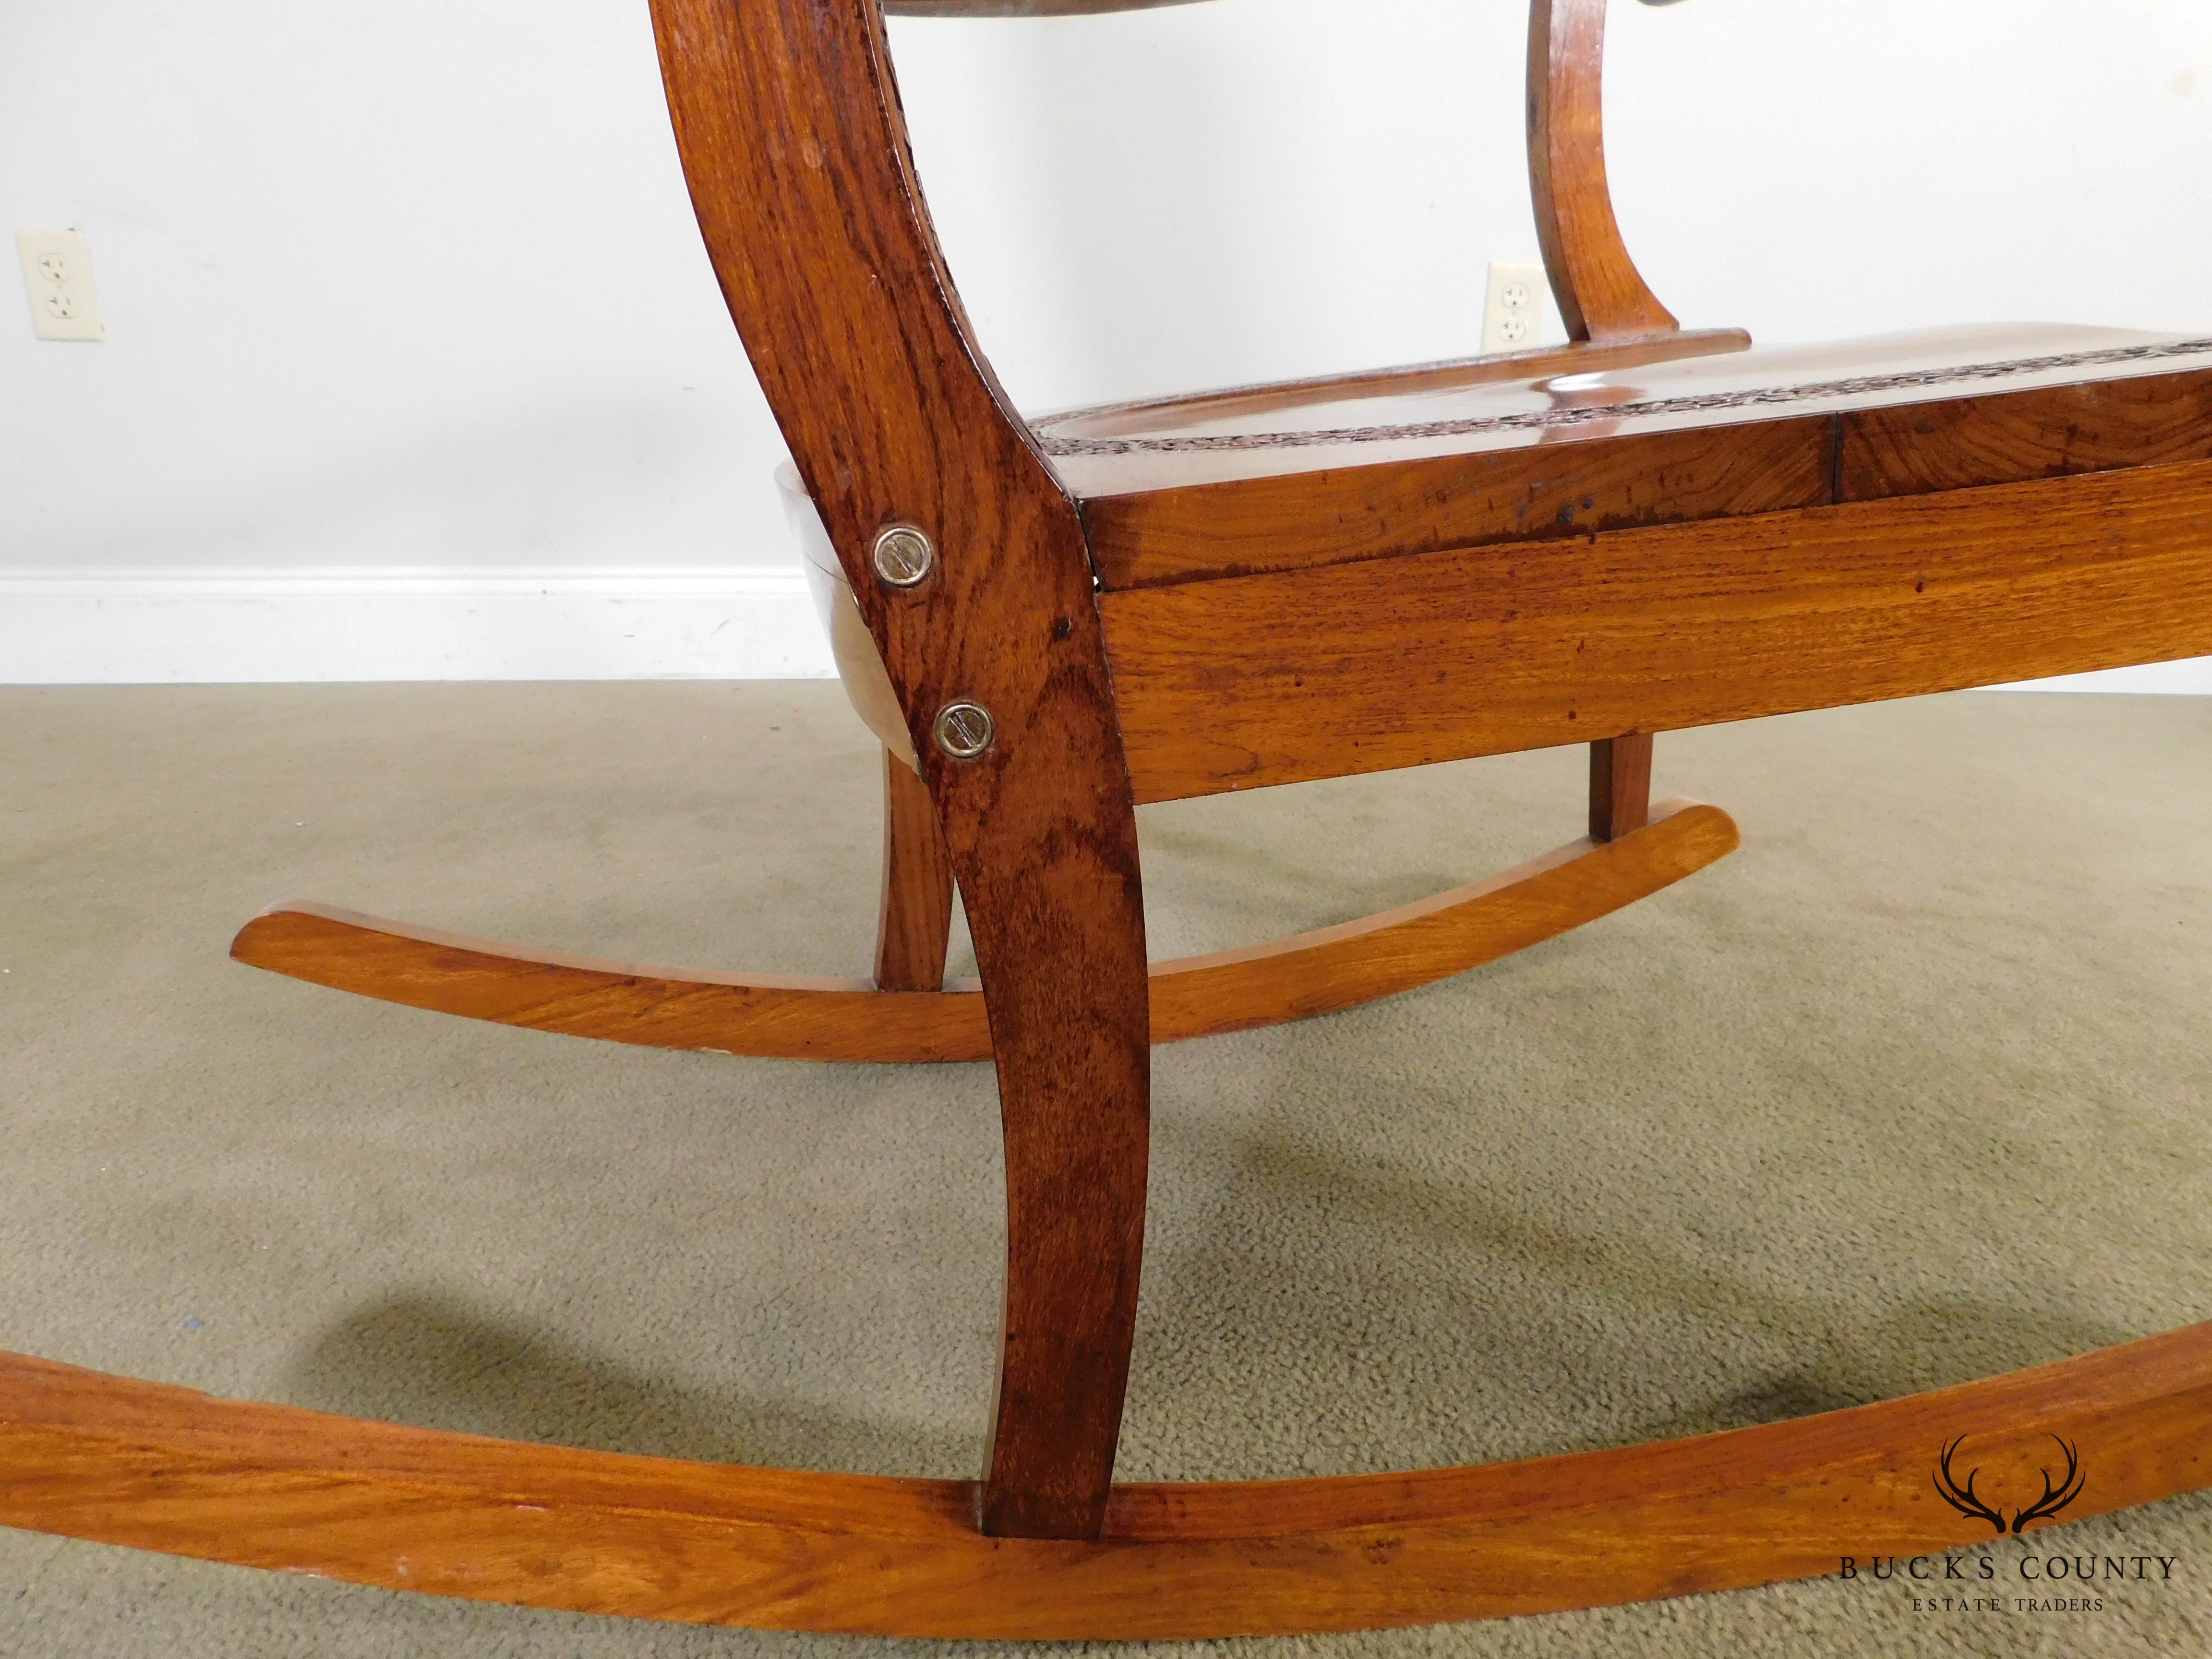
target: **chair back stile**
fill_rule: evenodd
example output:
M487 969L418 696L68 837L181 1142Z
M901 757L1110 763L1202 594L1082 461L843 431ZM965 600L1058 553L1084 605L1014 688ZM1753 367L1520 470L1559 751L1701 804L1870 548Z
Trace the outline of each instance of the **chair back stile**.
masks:
M933 784L969 788L998 767L946 766L927 738L935 714L957 700L984 703L999 728L994 762L1004 763L1017 733L1050 732L1083 753L1109 752L1109 772L1122 775L1083 530L1075 507L976 347L915 179L877 0L653 0L652 9L678 150L712 264L751 362L878 650ZM886 581L872 562L878 538L902 525L927 538L930 568L919 581Z
M1008 1262L1004 1342L981 1522L993 1534L1095 1538L1103 1523L1128 1364L1145 1224L1150 1046L1146 960L1133 807L1085 537L1076 507L1004 397L969 329L923 204L908 151L878 0L652 0L655 27L679 152L709 253L738 328L898 696L961 890L984 988L1005 1130ZM879 573L880 538L900 527L916 532Z
M1601 344L1674 333L1679 324L1643 279L1624 244L1613 206L1604 158L1601 88L1607 0L1532 0L1528 34L1528 133L1531 195L1543 261L1564 322L1572 340Z
M912 619L944 606L886 607L865 557L879 530L895 521L921 527L945 556L928 590L962 586L968 548L994 542L1018 519L1030 544L1075 532L1074 513L976 347L918 190L877 7L871 0L654 0L652 7L672 120L696 211L723 294L796 464L895 672L914 653L898 648Z

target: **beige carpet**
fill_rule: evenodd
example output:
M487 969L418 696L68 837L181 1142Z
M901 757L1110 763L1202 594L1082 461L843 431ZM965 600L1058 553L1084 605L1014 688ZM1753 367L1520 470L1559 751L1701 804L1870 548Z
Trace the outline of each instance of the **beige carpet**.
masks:
M347 998L228 963L228 934L265 902L297 896L547 946L733 969L864 972L872 933L878 808L872 747L830 684L7 690L0 702L0 1346L234 1395L469 1431L714 1460L952 1475L972 1471L993 1362L999 1170L988 1068L838 1068L640 1051L472 1024ZM1264 1476L1468 1462L1613 1444L1816 1412L2045 1361L2212 1316L2212 701L1984 694L1666 738L1658 787L1726 805L1745 831L1741 854L1642 906L1490 969L1348 1015L1159 1051L1148 1274L1121 1468L1131 1478ZM1579 832L1582 755L1563 751L1149 810L1142 816L1154 953L1178 953L1347 919L1505 866ZM0 1531L0 1654L29 1656L892 1655L921 1645L698 1630L445 1602ZM2104 1586L2101 1612L1928 1616L1904 1584L1821 1582L1620 1610L1407 1632L1222 1647L1327 1655L2166 1654L2212 1650L2212 1502L2186 1499L2030 1539L2036 1548L2174 1557L2172 1580Z

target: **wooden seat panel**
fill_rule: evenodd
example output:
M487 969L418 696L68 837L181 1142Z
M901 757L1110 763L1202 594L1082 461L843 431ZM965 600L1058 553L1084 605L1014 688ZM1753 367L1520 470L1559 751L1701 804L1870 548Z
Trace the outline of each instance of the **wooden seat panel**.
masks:
M1711 337L1679 337L1692 355L1652 356L1671 343L1645 343L1630 353L1585 347L1517 362L1512 380L1480 362L1069 413L1036 422L1039 441L1082 505L1094 562L1104 586L1123 588L1790 508L2212 456L2212 337L2035 325L1924 331L1824 346L1714 350Z

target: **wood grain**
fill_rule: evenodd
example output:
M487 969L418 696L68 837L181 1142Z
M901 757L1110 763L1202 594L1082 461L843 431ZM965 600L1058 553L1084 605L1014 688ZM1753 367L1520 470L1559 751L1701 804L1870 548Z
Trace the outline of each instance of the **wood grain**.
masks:
M2126 378L1850 412L1838 417L1837 499L1857 501L2112 470L2212 459L2212 371L2202 370Z
M1388 374L1357 381L1362 403L1305 392L1278 409L1195 423L1167 408L1125 437L1073 438L1043 424L1056 467L1079 495L1102 575L1110 587L1200 579L1557 533L1556 511L1569 505L1589 527L1573 487L1585 474L1600 488L1582 491L1619 527L2202 459L2206 351L2196 339L2051 325L1952 329L1813 346L1686 353L1662 349L1691 337L1673 334L1618 350L1651 349L1651 359L1635 374L1608 371L1595 381L1533 379L1393 392ZM1735 499L1717 481L1753 479L1768 468L1796 489L1785 500L1748 488ZM1513 494L1522 469L1557 493Z
M884 796L883 868L874 981L877 989L895 992L939 992L943 987L955 888L951 867L927 788L907 763L886 748L883 765Z
M1315 567L1509 540L1549 540L1601 530L1753 514L1824 504L1829 500L1829 420L1802 416L1727 429L1649 433L1557 446L1482 451L1085 500L1083 513L1101 581L1115 589Z
M994 715L999 739L982 758L956 763L925 743L917 756L946 840L977 957L998 1071L1008 1197L1006 1312L984 1513L992 1532L1095 1536L1110 1481L1141 1267L1149 1124L1146 960L1135 828L1079 519L976 348L918 189L878 7L868 0L656 0L652 9L678 152L709 256L742 340L915 734L954 700L978 702ZM938 550L933 574L916 588L895 591L875 579L869 558L876 534L892 522L919 527Z
M1105 594L1103 601L1127 753L1139 799L1159 800L2212 653L2212 463L2197 462L1778 514Z
M887 15L964 18L1010 18L1079 16L1196 3L1199 0L882 0L882 9Z
M298 979L414 1007L550 1032L666 1048L791 1059L918 1062L981 1060L991 1054L982 995L966 980L939 994L879 992L861 981L720 977L701 972L526 951L323 907L282 905L248 924L232 945L236 959ZM1279 1024L1356 1006L1440 979L1545 940L1669 885L1735 848L1735 826L1718 808L1680 800L1663 804L1649 827L1600 848L1580 841L1498 875L1360 920L1259 945L1161 962L1150 969L1151 1036L1161 1043Z
M300 980L404 1006L550 1033L697 1052L831 1061L927 1062L984 1060L992 1057L991 1034L977 981L955 981L943 992L879 990L870 980L773 975L734 975L532 949L435 930L307 902L289 902L254 917L234 939L230 953L239 961Z
M1650 826L1602 847L1583 840L1481 881L1352 922L1261 945L1160 964L1152 980L1155 1026L1193 1036L1271 1024L1360 1004L1448 976L1555 937L1665 887L1734 850L1740 841L1733 820L1717 807L1680 799L1665 803Z
M2068 1522L2212 1486L2212 1326L2201 1325L2056 1364L1902 1400L1698 1437L1507 1464L1311 1480L1116 1488L1099 1542L989 1538L974 1528L975 1488L958 1483L713 1466L490 1440L226 1400L16 1356L0 1357L0 1522L64 1535L433 1594L688 1622L861 1633L1003 1639L1173 1639L1416 1625L1627 1602L1835 1573L1843 1558L1906 1557L1988 1545L1990 1528L1942 1503L1931 1479L1941 1447L1963 1436L1984 1493L2015 1505L2033 1497L2055 1434L2075 1446L2088 1478Z
M1528 51L1528 145L1532 196L1540 245L1556 301L1572 339L1608 341L1673 331L1678 322L1650 289L1626 251L1614 214L1604 159L1601 82L1607 0L1532 0Z
M1363 370L1092 406L1039 416L1031 424L1036 434L1060 440L1171 435L1191 428L1310 407L1428 396L1466 387L1603 373L1690 358L1746 350L1752 337L1739 329L1687 331L1607 343L1583 341L1375 370Z
M1644 828L1650 819L1653 738L1650 733L1633 732L1616 738L1599 740L1589 744L1589 839L1595 844L1609 843Z

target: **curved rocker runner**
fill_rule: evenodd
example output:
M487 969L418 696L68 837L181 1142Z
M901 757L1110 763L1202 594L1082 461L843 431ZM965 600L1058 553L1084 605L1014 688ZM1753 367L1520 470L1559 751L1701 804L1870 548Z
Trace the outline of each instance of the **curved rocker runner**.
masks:
M970 1061L992 1056L983 996L975 981L957 981L940 991L885 990L866 981L767 976L732 976L520 950L312 904L278 905L246 925L231 946L235 959L297 978L404 1005L566 1035L750 1056L855 1061ZM1735 848L1736 827L1718 808L1679 799L1658 805L1652 823L1612 842L1579 842L1492 878L1357 921L1253 946L1165 962L1150 969L1151 1039L1155 1044L1278 1024L1352 1006L1450 975L1559 934L1677 881Z
M1946 1503L1930 1476L1950 1444L1983 1471L2033 1472L2057 1461L2052 1435L2075 1447L2088 1479L2063 1518L2081 1519L2212 1483L2203 1421L2212 1405L2212 1324L2069 1361L1873 1406L1684 1440L1485 1467L1291 1481L1117 1486L1097 1542L985 1537L975 1527L975 1487L967 1483L713 1466L488 1439L249 1404L17 1357L0 1355L0 1456L13 1476L0 1490L0 1522L207 1559L477 1600L705 1624L939 1638L1165 1639L1346 1630L1532 1613L1836 1573L1842 1559L1903 1558L1990 1543L1990 1526Z
M886 750L883 906L872 980L729 977L518 950L308 905L277 907L238 935L240 960L387 1000L548 1031L734 1054L852 1060L992 1060L1004 1126L1007 1243L1000 1359L984 1468L975 1483L711 1467L367 1424L0 1355L0 1523L446 1595L698 1622L934 1636L1146 1638L1337 1630L1590 1606L1834 1571L1838 1558L1932 1552L2212 1486L2212 1325L1923 1395L1723 1434L1510 1464L1284 1482L1117 1486L1113 1476L1143 1258L1152 1045L1343 1009L1496 959L1655 892L1732 850L1735 826L1715 806L1648 803L1654 732L2212 653L2212 340L2035 325L1759 352L1740 331L1681 331L1628 258L1608 198L1601 128L1603 0L1530 0L1528 165L1546 270L1572 337L1566 347L1117 405L1030 422L1006 401L971 332L915 180L882 15L1074 15L1169 0L653 0L678 148L714 271L792 454L791 496L848 692ZM1495 878L1358 921L1239 950L1148 965L1134 807L1144 803L1573 744L1589 746L1589 838ZM943 979L954 891L964 901L980 981Z

